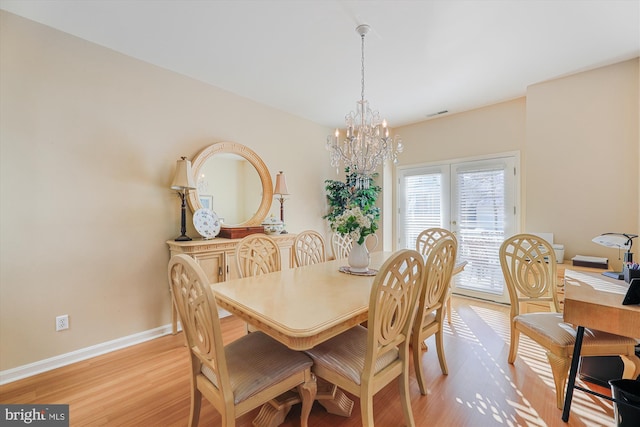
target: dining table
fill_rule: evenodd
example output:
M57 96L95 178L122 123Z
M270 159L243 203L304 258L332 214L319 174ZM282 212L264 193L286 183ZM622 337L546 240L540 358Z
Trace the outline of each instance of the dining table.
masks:
M350 273L345 258L217 283L210 284L218 306L270 336L293 350L307 350L355 326L367 321L371 289L376 274L384 263L394 252L376 251L370 253L370 263L367 273ZM349 417L354 403L343 392L332 384L319 384L316 399L331 413ZM463 270L465 262L454 266L454 274Z
M351 274L340 271L340 267L346 266L348 260L340 259L212 284L211 286L219 306L247 322L293 350L307 350L367 320L370 293L375 274L386 260L391 256L393 252L372 252L368 275Z

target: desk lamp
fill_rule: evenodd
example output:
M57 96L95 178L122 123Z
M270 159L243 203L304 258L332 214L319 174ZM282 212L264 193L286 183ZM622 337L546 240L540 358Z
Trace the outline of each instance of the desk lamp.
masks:
M189 191L196 189L192 175L191 164L189 160L186 160L186 157L181 157L181 159L177 161L176 172L171 187L173 190L177 190L178 194L181 199L181 235L174 240L176 241L190 241L192 239L186 235L186 196Z
M274 194L280 202L280 219L282 223L283 231L282 229L281 234L285 234L288 232L285 230L284 217L284 210L283 205L285 200L284 196L289 195L285 177L283 171L279 171L276 177L276 182L274 190Z
M626 233L604 233L592 239L592 241L606 247L618 248L618 250L626 249L624 256L623 263L631 263L633 259L633 253L630 251L632 246L632 239L638 237L638 235ZM602 273L603 275L617 279L622 280L624 276L623 272L611 272L607 271Z

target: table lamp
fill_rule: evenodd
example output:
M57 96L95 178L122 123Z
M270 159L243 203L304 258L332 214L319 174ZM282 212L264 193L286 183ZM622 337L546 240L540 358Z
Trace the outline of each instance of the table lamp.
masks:
M171 185L171 189L178 191L178 194L181 199L181 235L174 240L177 241L190 241L192 239L186 235L186 197L189 191L195 189L196 187L193 181L191 166L190 160L186 160L186 157L181 157L181 159L177 161L175 176Z
M638 235L627 233L604 233L593 238L592 241L605 247L618 248L619 251L625 249L626 251L624 255L623 263L631 263L633 260L633 254L631 251L632 243L632 239L638 237ZM603 275L617 279L622 280L624 276L622 272L603 272Z
M285 177L283 171L279 171L276 177L276 182L274 190L274 196L276 196L280 203L280 219L282 223L283 227L281 234L286 234L287 232L285 228L284 219L284 210L283 206L285 198L284 196L289 195Z

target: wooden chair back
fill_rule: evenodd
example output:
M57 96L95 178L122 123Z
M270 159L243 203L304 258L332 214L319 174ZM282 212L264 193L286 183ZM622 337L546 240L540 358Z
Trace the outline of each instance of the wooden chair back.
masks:
M335 259L340 259L347 258L353 246L353 241L350 236L346 235L341 235L334 232L332 235L331 244L332 242L332 248Z
M255 276L281 270L281 261L280 250L274 239L264 234L251 234L242 239L236 247L235 255L238 272L240 278Z
M194 259L184 254L179 254L172 257L169 264L169 277L173 296L191 356L192 382L200 374L203 365L211 370L217 380L217 387L210 387L210 392L217 408L224 407L226 402L233 402L233 394L229 377L216 301L208 285L209 283L204 272ZM192 412L194 403L192 400Z
M326 260L326 256L325 241L321 234L313 230L306 230L297 235L294 241L294 253L297 266L302 266L325 262Z
M439 239L429 252L425 262L425 266L423 274L423 283L418 302L418 312L415 318L412 334L412 349L416 374L420 390L423 395L427 394L426 381L422 359L422 351L425 347L424 340L435 334L438 359L443 374L449 374L444 351L443 329L445 310L445 304L449 297L451 279L457 252L457 241L447 236Z
M541 237L530 234L522 233L507 238L502 244L499 251L500 263L510 297L512 318L519 314L521 304L539 301L549 303L552 312L561 312L557 296L557 267L555 253L551 245Z
M457 243L457 239L455 235L450 231L446 229L434 227L426 229L421 232L416 239L416 250L424 256L426 257L437 243L443 238L448 238L452 239Z
M424 281L419 301L419 307L423 307L427 313L443 307L450 286L450 282L454 266L457 253L457 241L449 237L445 237L438 240L437 242L429 252L425 262ZM419 316L415 316L417 322Z
M416 251L405 249L397 252L382 265L373 282L369 305L367 350L363 374L363 382L367 382L364 378L373 380L375 376L376 361L387 352L396 349L400 349L400 358L394 362L403 370L408 367L409 362L407 357L409 338L418 307L417 303L419 294L423 283L423 272L424 266L422 258Z

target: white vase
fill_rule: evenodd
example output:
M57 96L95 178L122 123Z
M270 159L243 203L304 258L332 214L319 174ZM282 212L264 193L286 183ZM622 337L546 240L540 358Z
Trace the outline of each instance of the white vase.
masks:
M367 272L369 267L370 259L370 255L368 250L365 244L354 243L348 257L348 263L351 271L360 273Z

